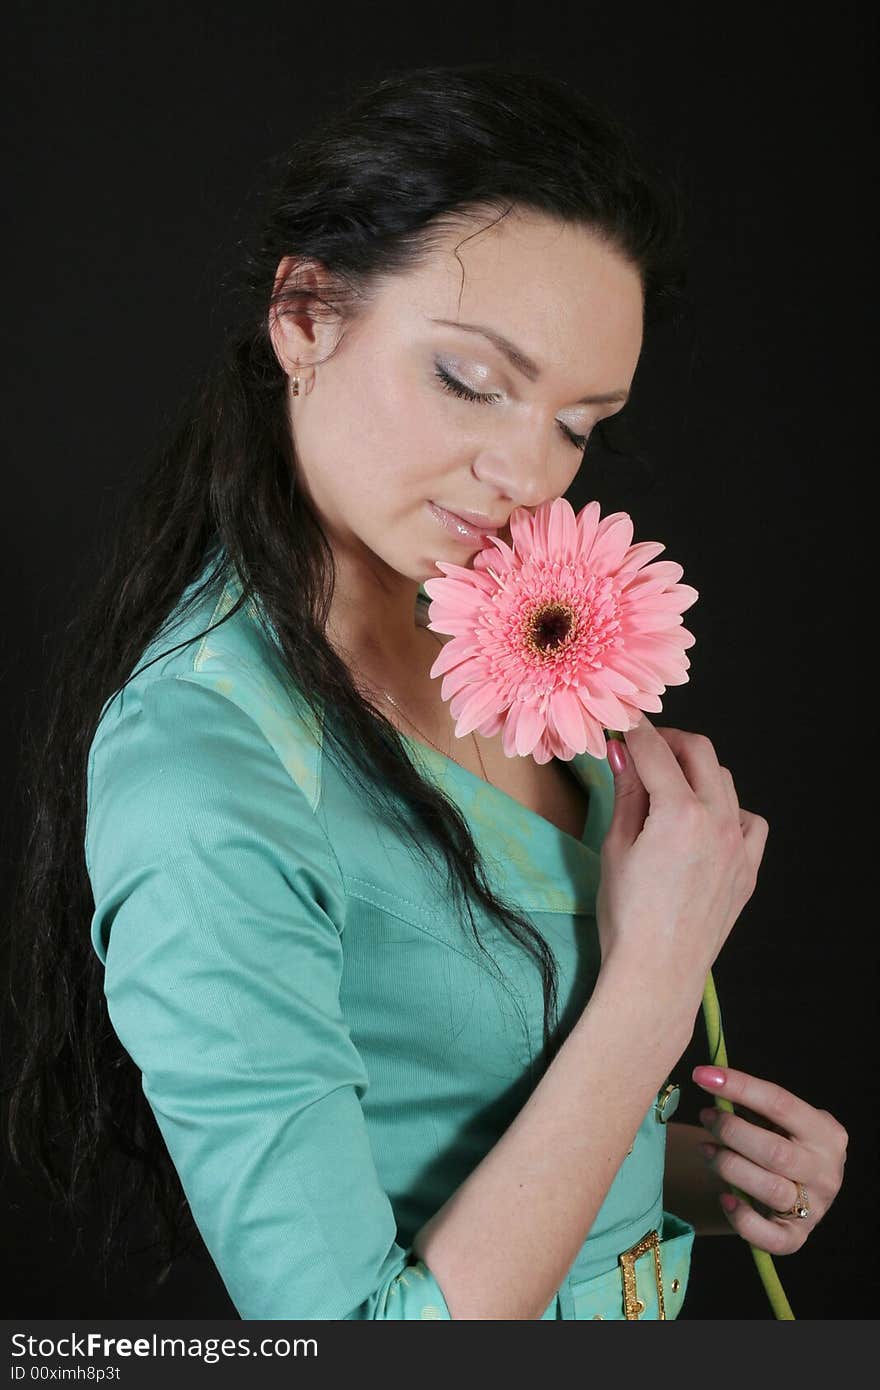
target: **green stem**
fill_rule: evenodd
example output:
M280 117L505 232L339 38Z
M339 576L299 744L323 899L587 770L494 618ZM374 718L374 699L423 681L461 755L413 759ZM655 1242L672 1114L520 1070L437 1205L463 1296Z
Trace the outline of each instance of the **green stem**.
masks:
M718 998L711 969L705 984L702 1006L711 1064L726 1068L728 1063ZM753 1259L777 1320L795 1320L795 1316L788 1301L769 1253L749 1244ZM735 1113L733 1104L723 1096L715 1095L715 1107ZM731 1184L734 1194L743 1202L753 1205L747 1195Z

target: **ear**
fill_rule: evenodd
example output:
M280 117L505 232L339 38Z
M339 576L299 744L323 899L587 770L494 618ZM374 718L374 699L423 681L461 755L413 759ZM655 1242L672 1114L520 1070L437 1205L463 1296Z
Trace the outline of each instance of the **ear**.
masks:
M313 365L319 364L331 352L338 334L337 326L323 318L312 318L312 297L319 294L328 281L327 270L318 262L290 255L282 258L277 269L273 289L273 297L284 289L294 288L306 291L302 296L270 305L268 323L270 336L276 356L285 374L289 376L296 374L307 383L313 375Z

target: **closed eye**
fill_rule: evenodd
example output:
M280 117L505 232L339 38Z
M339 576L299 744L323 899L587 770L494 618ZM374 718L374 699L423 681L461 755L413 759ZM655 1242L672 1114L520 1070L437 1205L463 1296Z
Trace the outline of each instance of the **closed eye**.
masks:
M444 389L460 397L475 402L494 403L501 398L497 393L481 393L473 391L448 373L439 363L435 363L435 374ZM589 436L576 435L561 422L557 421L562 432L574 446L583 452L587 445Z

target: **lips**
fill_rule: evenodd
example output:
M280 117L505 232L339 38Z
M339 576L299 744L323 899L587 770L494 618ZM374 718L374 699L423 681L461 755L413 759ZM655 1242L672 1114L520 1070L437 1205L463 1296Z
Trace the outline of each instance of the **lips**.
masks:
M496 533L504 523L502 522L495 523L485 514L463 510L450 513L484 534Z
M497 534L496 528L477 524L468 519L468 515L462 515L441 507L435 503L431 502L429 508L433 516L452 536L461 541L468 544L479 546L486 535ZM471 517L477 514L470 513Z
M499 528L477 514L464 512L457 512L449 511L449 515L462 524L482 535L496 534Z

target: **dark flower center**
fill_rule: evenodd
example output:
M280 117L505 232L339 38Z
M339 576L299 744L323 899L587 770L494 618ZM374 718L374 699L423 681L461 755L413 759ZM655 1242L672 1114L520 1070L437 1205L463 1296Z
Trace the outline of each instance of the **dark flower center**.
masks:
M568 605L554 602L537 609L531 616L526 636L526 642L537 655L549 654L566 644L573 634L574 612Z

